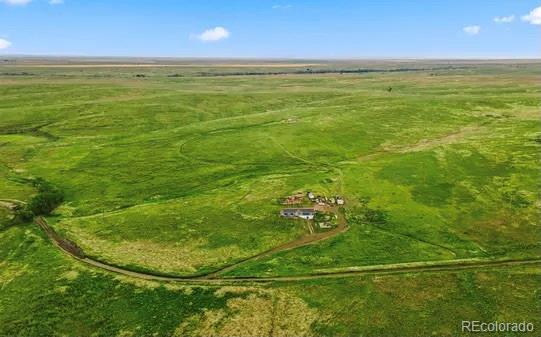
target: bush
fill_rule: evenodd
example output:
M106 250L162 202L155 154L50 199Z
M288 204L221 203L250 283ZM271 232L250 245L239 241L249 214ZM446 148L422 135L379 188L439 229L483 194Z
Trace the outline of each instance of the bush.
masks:
M363 224L380 225L384 225L388 223L389 218L387 212L383 210L370 208L368 205L370 201L370 197L360 197L359 200L360 206L353 209L351 213L352 214L348 214L348 221L355 223Z
M35 215L49 215L56 207L62 203L63 199L62 193L58 191L52 191L50 192L40 193L33 198L28 205L29 210Z
M57 188L55 186L40 178L38 178L32 181L33 186L37 188L38 194L32 198L28 204L15 210L15 215L12 222L13 224L26 223L32 220L34 216L46 215L50 215L52 211L64 201L64 194Z
M388 217L387 212L384 211L379 209L374 209L366 208L364 214L364 218L368 223L373 224L386 224L388 220Z
M12 224L18 224L30 222L33 218L34 214L31 212L27 206L26 207L22 207L15 210L14 213L14 217L12 221Z

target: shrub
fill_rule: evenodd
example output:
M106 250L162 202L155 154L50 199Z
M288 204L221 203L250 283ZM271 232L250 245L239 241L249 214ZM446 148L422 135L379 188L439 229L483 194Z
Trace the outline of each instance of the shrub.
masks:
M33 214L38 215L49 215L63 200L62 194L58 191L49 192L41 193L37 195L32 199L28 205L29 209Z
M26 206L17 208L14 212L14 217L12 221L14 225L22 223L26 223L32 220L34 216L48 215L64 201L64 195L58 188L46 181L40 178L38 178L32 181L33 186L37 188L38 194L31 199Z
M28 207L20 207L22 208L17 208L14 212L14 217L11 223L15 225L17 224L26 223L32 220L33 216L32 210L31 212Z
M370 201L370 197L360 197L359 202L360 206L353 209L347 216L349 221L354 223L365 224L380 225L384 225L388 223L389 218L387 212L383 210L370 208L368 205Z

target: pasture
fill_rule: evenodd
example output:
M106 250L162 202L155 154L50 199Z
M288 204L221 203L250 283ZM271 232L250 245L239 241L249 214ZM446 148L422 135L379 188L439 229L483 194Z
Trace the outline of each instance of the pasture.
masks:
M0 67L0 198L29 202L39 192L31 182L41 178L63 193L63 202L46 218L56 231L79 245L91 257L110 264L148 273L182 276L203 275L234 264L222 277L291 276L337 271L370 265L467 259L535 259L541 257L539 210L541 129L539 125L541 64L533 62L469 63L334 63L317 61L288 64L127 66L5 64ZM235 286L197 286L133 280L88 268L57 251L32 222L12 224L7 210L0 208L0 335L99 331L96 335L233 335L250 327L254 333L268 334L270 317L282 319L281 332L295 335L416 334L452 335L466 314L485 319L538 319L507 298L524 297L529 307L540 309L532 293L539 292L539 268L525 267L438 273L393 275ZM348 230L321 242L248 259L308 234L305 222L280 218L278 199L298 191L344 196ZM66 318L55 308L61 305L78 314ZM407 311L392 305L399 299ZM261 312L261 317L250 317L250 311ZM276 311L264 312L271 302Z

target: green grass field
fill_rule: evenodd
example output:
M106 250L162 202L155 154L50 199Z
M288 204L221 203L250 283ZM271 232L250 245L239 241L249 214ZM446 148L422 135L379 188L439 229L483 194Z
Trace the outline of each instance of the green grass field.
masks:
M535 259L541 257L539 210L541 129L539 124L541 63L513 63L389 64L323 63L313 68L333 73L303 73L239 76L235 72L297 72L306 68L283 65L274 68L242 67L155 67L133 68L0 66L0 200L30 201L38 193L31 179L42 178L63 192L64 201L47 219L57 232L78 244L90 257L118 266L150 273L187 276L209 273L300 238L308 233L304 222L280 219L277 199L301 190L344 197L348 230L322 242L252 259L224 272L223 277L292 276L344 270L371 265L468 259ZM452 272L362 276L349 278L234 285L190 285L143 281L92 269L59 252L32 223L11 224L9 211L0 207L0 335L93 335L100 336L235 335L248 330L251 334L344 336L357 335L458 335L461 319L534 321L540 329L539 312L540 268L520 266ZM339 70L361 68L385 70L415 67L415 71L390 71L340 74Z

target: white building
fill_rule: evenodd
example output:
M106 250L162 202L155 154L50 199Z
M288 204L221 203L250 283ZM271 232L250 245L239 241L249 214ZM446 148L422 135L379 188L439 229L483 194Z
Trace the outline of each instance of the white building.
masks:
M286 209L282 209L280 213L281 216L289 218L300 218L308 220L312 220L314 218L315 214L315 210L312 208L290 208Z

